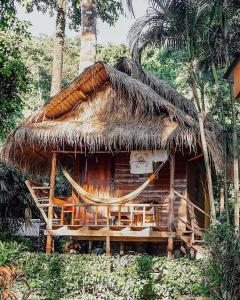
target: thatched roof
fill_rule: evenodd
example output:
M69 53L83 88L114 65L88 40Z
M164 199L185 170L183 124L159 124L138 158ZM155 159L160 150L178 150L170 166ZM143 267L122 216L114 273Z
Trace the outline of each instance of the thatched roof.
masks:
M133 72L133 65L129 69L130 63L123 59L114 69L101 62L98 62L86 70L69 85L51 99L42 107L15 129L8 138L3 148L2 154L4 161L19 166L23 171L32 172L47 171L50 162L51 152L55 150L72 149L83 151L89 151L106 150L111 151L123 149L147 149L164 148L170 145L194 151L201 146L196 112L192 103L167 85L150 74L136 76L137 72ZM222 150L219 141L219 126L210 118L206 118L207 125L206 134L209 151L217 168L221 165L222 157ZM128 63L128 68L122 68Z

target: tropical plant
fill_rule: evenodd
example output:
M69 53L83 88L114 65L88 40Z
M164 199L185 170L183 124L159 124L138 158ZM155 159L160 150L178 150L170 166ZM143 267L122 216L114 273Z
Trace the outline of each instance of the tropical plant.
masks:
M7 166L3 163L0 163L0 229L1 233L7 233L12 234L17 231L19 227L23 221L31 220L32 212L36 213L35 207L32 202L32 199L30 195L24 182L24 178L22 174L16 168Z
M209 293L214 299L235 300L239 300L240 290L240 237L235 235L235 231L233 226L225 225L217 225L209 230L205 237L206 245L209 251L209 255L205 271L206 277L206 286Z
M201 53L202 45L205 43L206 29L209 22L209 16L211 11L211 7L208 1L203 0L199 1L195 0L182 1L168 0L163 1L155 0L150 1L152 7L149 9L144 17L137 20L130 31L129 39L133 52L133 56L140 66L141 55L145 47L150 44L156 44L174 49L185 49L188 55L189 65L189 82L192 89L193 97L198 116L201 140L206 170L207 179L211 210L211 219L214 224L216 219L210 163L207 146L204 125L204 120L205 116L204 111L205 107L204 102L204 96L203 92L199 97L198 90L198 86L201 90L201 73L196 72L198 59Z
M104 21L112 25L116 22L120 14L124 14L124 1L120 0L93 0L84 0L29 0L31 1L17 0L26 8L28 12L32 12L33 8L35 7L44 13L48 11L53 15L56 11L56 31L54 43L53 54L52 76L51 89L51 96L59 92L61 88L61 84L63 65L63 56L65 37L65 28L67 15L70 20L70 27L78 31L81 24L81 40L83 45L86 44L81 49L80 56L80 60L83 63L89 59L88 65L95 62L96 56L96 18L99 17ZM132 0L126 0L129 9L132 13Z
M26 24L17 20L16 16L16 12L13 1L1 0L0 3L0 92L0 144L21 117L22 108L23 108L22 94L27 91L29 80L28 73L20 54L20 45L24 39L28 39L28 35L26 32Z

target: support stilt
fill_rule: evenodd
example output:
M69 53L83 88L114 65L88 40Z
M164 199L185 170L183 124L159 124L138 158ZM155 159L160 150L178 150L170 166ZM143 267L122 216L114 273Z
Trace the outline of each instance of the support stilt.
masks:
M89 240L88 247L88 253L91 254L92 253L92 249L93 241L91 240Z
M120 242L120 255L124 255L124 242Z
M169 259L173 259L174 255L173 254L174 246L173 239L171 236L169 239L168 237L167 252L167 258Z
M52 200L54 197L55 186L56 172L56 166L57 162L56 158L56 154L57 153L53 152L52 159L51 167L50 186L49 200L49 204L52 204ZM51 230L52 228L52 222L54 214L54 212L53 207L49 207L48 210L48 220L47 229ZM46 253L49 253L49 255L52 251L52 236L48 235L47 236L46 249Z
M111 256L111 252L110 241L110 236L107 236L106 239L106 254L107 256Z
M51 235L47 235L46 244L46 254L51 254L52 250L52 236Z

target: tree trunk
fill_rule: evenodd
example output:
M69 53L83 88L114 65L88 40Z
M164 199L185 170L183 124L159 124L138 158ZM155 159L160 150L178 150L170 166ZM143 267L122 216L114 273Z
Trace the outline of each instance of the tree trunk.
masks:
M86 68L90 66L96 62L96 57L97 37L96 26L97 22L96 1L97 0L82 0L81 7L81 41L80 58L79 73L80 73Z
M212 71L216 86L216 91L217 97L220 101L221 107L221 124L223 127L223 132L222 136L224 149L224 155L223 159L224 159L223 179L224 198L223 209L226 208L226 213L227 223L230 224L230 216L228 198L228 192L227 173L227 144L226 127L225 120L224 105L221 90L221 88L216 68L213 62L212 67ZM222 213L221 211L220 209L220 213Z
M61 89L62 67L63 69L63 52L65 33L66 14L67 0L57 0L57 7L56 28L56 33L54 45L53 56L52 78L51 89L51 96L52 96L58 93Z
M210 212L211 218L212 225L216 223L216 213L214 201L213 190L211 173L211 169L207 145L205 132L204 125L204 113L202 109L201 102L199 98L195 81L193 73L193 65L191 61L190 63L189 73L192 83L192 89L194 100L195 106L198 113L198 117L200 133L202 148L204 159L206 171L208 189L210 205L211 213Z
M233 138L233 169L234 175L233 173L234 179L234 223L236 228L236 232L239 232L239 171L238 150L238 145L237 132L236 115L235 100L233 94L233 82L230 82L231 101L232 109L232 118Z

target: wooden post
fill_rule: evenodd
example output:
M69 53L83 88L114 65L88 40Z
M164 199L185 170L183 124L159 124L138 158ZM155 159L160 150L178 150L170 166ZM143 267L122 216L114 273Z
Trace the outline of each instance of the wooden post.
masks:
M91 240L89 240L88 247L88 253L91 254L92 252L92 247L93 241Z
M110 208L111 207L107 206L107 226L111 225L110 224Z
M48 234L46 240L46 254L50 254L52 251L52 236Z
M120 242L120 255L124 255L124 242Z
M145 226L146 220L146 208L144 205L143 210L143 218L142 223L143 221L143 226Z
M54 197L55 186L56 174L56 152L53 152L52 157L51 169L50 182L50 187L49 200L49 204L52 204L52 201ZM47 229L50 230L52 229L52 222L53 216L54 210L53 212L53 207L49 207L48 210L48 220ZM52 237L51 235L47 235L46 252L48 254L50 254L52 250Z
M174 200L175 196L174 192L174 188L175 170L175 153L172 151L170 154L170 198L169 215L169 227L172 232L174 228Z
M190 208L191 210L191 216L190 214L191 222L191 227L192 235L191 233L192 238L191 239L191 243L194 244L195 242L195 223L194 225L195 221L195 215L194 208L191 204Z
M131 206L130 209L130 224L132 227L133 223L133 206Z
M110 241L110 236L107 236L106 239L106 254L107 256L111 256L111 252Z
M167 252L167 257L168 259L172 259L173 258L174 242L172 237L170 237L169 239L168 237Z
M119 205L118 208L118 224L120 227L121 223L121 205Z
M174 188L175 170L175 151L174 153L172 149L170 153L170 196L169 215L169 230L171 234L174 230L174 197L175 199ZM168 239L167 251L168 253L168 258L172 258L173 256L173 239L172 237Z
M96 205L95 210L95 225L99 224L98 223L98 208Z

